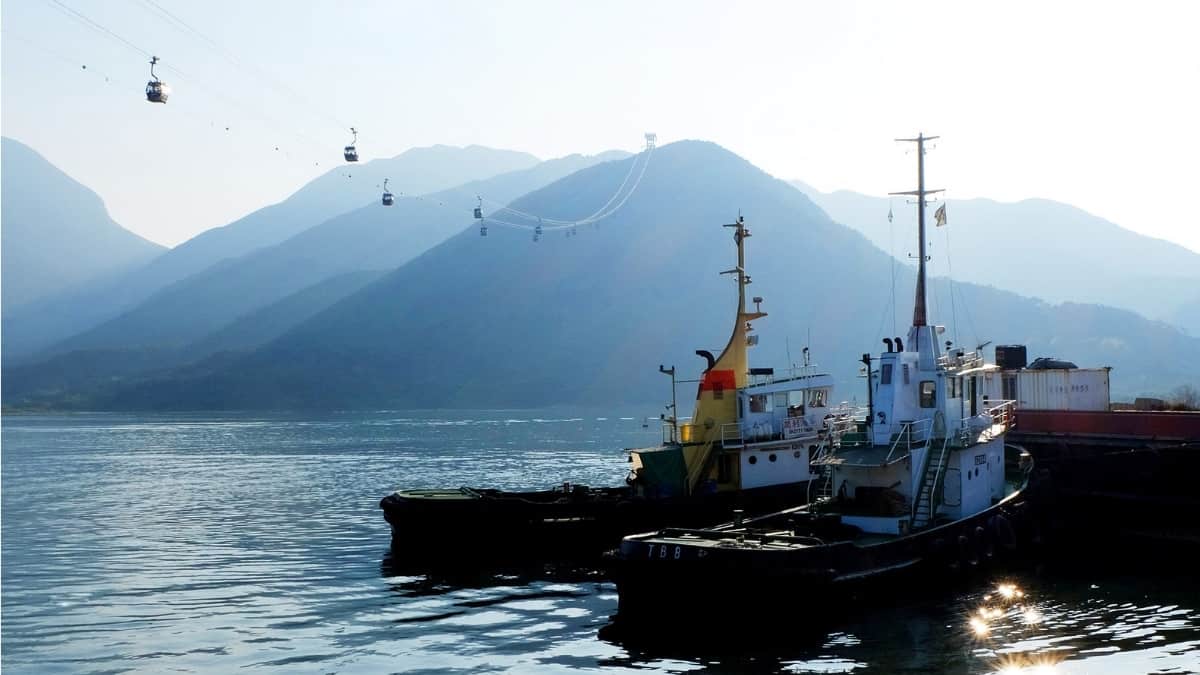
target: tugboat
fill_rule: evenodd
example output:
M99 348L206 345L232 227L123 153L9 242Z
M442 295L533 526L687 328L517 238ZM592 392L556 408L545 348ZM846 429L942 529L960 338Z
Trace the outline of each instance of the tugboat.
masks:
M901 193L917 197L920 253L913 320L906 340L883 339L887 350L874 358L864 353L869 389L869 415L861 421L862 434L826 448L812 463L826 470L814 501L777 512L705 529L674 528L626 537L612 559L619 596L618 618L660 620L665 609L683 616L711 616L715 605L735 609L810 605L819 596L872 580L889 580L906 573L970 569L1019 544L1031 458L1015 446L1006 458L1005 437L1013 422L1013 401L993 400L983 405L974 384L999 367L985 363L982 354L938 346L943 327L927 324L925 294L925 196L938 191L924 189L923 169L924 135L914 138L918 156L918 189Z
M732 227L737 250L737 267L721 273L735 275L739 293L731 338L719 356L697 349L707 364L700 376L694 412L689 422L680 422L675 413L675 367L658 369L672 377L672 416L664 418L664 442L656 447L629 450L630 470L622 487L593 487L565 483L559 489L515 492L491 489L400 490L381 499L380 505L391 528L393 555L418 562L452 563L510 557L575 560L598 556L616 546L624 535L669 525L708 526L729 519L735 509L753 513L767 513L806 500L810 482L823 470L813 463L836 445L843 434L854 426L854 409L832 405L833 377L810 366L806 347L804 365L778 376L772 368L749 368L747 351L758 342L751 323L766 316L761 310L762 297L753 297L753 312L746 306L746 287L752 282L745 265L745 241L752 235L740 215Z

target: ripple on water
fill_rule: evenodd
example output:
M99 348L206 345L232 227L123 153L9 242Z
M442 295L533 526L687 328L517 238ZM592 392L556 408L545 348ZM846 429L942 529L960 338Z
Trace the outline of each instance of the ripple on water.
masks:
M2 532L3 668L12 672L233 671L244 667L269 672L441 672L447 670L546 672L577 670L680 672L698 669L729 672L994 672L1131 672L1200 670L1200 632L1195 581L1130 579L1016 579L1027 600L986 618L987 633L975 636L964 618L993 601L994 588L963 594L915 608L882 609L858 616L813 639L758 647L701 643L647 648L597 639L616 608L616 587L600 578L497 575L467 582L388 574L387 535L377 500L397 487L494 486L513 488L546 487L564 482L619 485L627 469L623 448L652 445L660 430L641 428L642 412L553 411L535 415L509 411L446 412L383 411L322 416L5 416L2 432Z

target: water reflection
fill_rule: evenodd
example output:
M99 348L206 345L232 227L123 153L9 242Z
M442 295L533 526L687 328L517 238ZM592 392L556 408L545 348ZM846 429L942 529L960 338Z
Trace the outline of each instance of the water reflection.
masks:
M609 633L618 601L615 587L598 568L538 565L468 572L409 568L387 553L390 534L377 506L379 498L403 482L416 488L479 483L529 488L566 479L598 485L623 477L621 448L644 444L640 412L623 421L615 414L473 412L421 415L395 412L310 419L289 417L143 418L104 415L5 417L2 433L3 670L15 672L143 671L266 672L558 672L575 670L674 672L1095 673L1187 672L1200 670L1200 584L1189 569L1167 574L1153 557L1131 567L1097 565L1104 559L1012 570L1009 576L949 588L921 586L904 597L770 608L760 615L699 617L717 630L715 639L684 632L675 641Z

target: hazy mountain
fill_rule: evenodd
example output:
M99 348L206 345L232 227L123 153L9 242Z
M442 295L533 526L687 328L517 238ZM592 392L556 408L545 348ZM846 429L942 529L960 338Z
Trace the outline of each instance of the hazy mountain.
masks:
M1009 204L984 199L947 201L948 226L929 230L934 268L945 275L952 267L954 278L995 286L1054 302L1068 301L1103 304L1132 310L1148 317L1170 321L1200 336L1200 311L1185 309L1200 304L1200 255L1173 243L1141 235L1069 205L1042 199L1031 199ZM912 235L916 227L916 211L902 198L878 198L847 191L822 193L801 182L792 182L836 220L863 233L875 244L904 261L914 248ZM944 253L949 239L951 257L948 262ZM890 206L895 217L891 224L886 217Z
M261 248L241 257L229 259L171 285L124 314L53 348L57 352L83 349L178 348L200 339L242 316L328 278L356 271L392 269L470 225L477 195L487 195L490 200L503 203L575 171L617 155L607 153L596 156L575 155L545 162L537 166L421 197L400 197L391 208L380 205L377 194L371 203L331 219L275 245Z
M43 399L86 400L88 393L120 386L128 380L195 361L211 354L222 354L209 362L225 363L233 352L249 350L273 339L381 276L383 272L353 272L330 278L294 293L272 304L238 318L227 326L190 345L182 347L148 348L143 346L102 348L72 351L56 355L34 364L4 367L3 396L6 401L19 400L35 394Z
M249 355L225 361L216 360L92 396L91 406L118 408L221 408L520 406L574 403L605 404L670 400L666 379L656 371L659 364L676 364L685 378L701 369L695 348L719 350L729 337L735 292L729 277L717 273L734 265L734 248L726 224L742 209L751 230L747 265L769 317L755 324L762 341L751 356L756 365L782 366L808 343L816 360L840 379L840 399L862 394L856 376L860 353L879 351L881 337L903 333L910 313L913 279L908 267L897 269L894 311L891 260L857 232L836 224L803 194L714 144L682 141L656 150L640 187L616 215L571 237L552 231L535 244L526 232L496 228L484 239L471 227L337 303ZM947 325L947 337L971 346L982 340L1028 345L1031 356L1056 355L1086 365L1111 365L1115 392L1161 391L1200 377L1200 366L1175 355L1197 353L1200 341L1122 310L1078 304L1055 306L986 287L957 283L951 300L949 283L933 282L930 303L934 320ZM605 202L632 160L601 164L571 175L515 202L516 209L561 219L578 218ZM691 384L680 386L680 407L687 410Z
M112 220L99 196L61 171L31 148L5 136L0 142L0 162L3 166L0 182L0 249L2 253L2 298L3 314L7 316L25 306L75 286L110 277L148 262L167 249L123 228Z
M327 278L270 304L243 315L216 331L207 335L182 349L181 360L190 361L218 352L252 349L270 341L342 299L383 276L382 271L355 271Z
M413 149L392 158L338 166L310 182L282 202L260 209L230 224L204 232L145 265L102 284L55 297L10 317L4 326L6 359L27 355L99 324L138 304L166 286L204 270L226 259L245 255L261 247L277 244L296 234L378 198L384 177L390 178L389 186L394 193L419 194L442 190L474 180L535 166L539 160L525 153L474 146L459 148L440 145Z

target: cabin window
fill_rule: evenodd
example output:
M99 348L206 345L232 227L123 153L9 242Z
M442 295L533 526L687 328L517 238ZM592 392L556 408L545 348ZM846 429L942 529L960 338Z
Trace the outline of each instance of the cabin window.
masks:
M884 363L881 368L880 381L880 385L890 385L892 381L892 376L893 364L889 363Z
M954 377L947 378L947 399L953 399L958 397L957 386L958 379Z
M909 372L909 364L902 364L903 384L908 385L910 381Z
M814 389L809 392L809 406L814 407L824 407L826 404L826 390L822 389Z
M922 381L920 384L920 406L923 408L932 408L936 406L936 386L934 381Z
M762 413L771 411L771 400L768 394L755 394L750 396L750 413Z
M779 392L774 394L774 408L785 409L787 406L787 396L786 392Z

